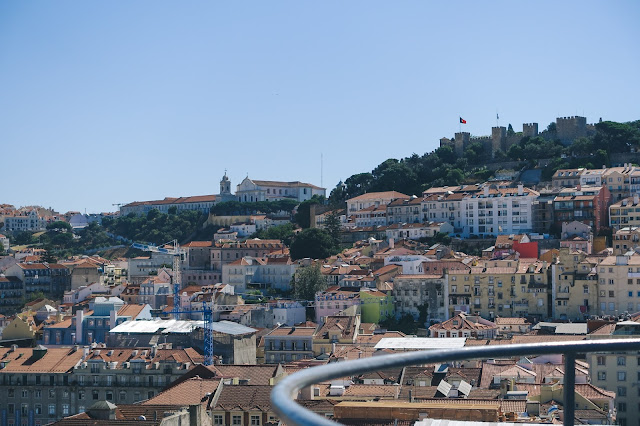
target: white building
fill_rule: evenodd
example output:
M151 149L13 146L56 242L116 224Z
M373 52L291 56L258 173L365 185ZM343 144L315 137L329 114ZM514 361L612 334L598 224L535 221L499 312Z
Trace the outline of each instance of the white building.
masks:
M297 264L293 263L288 256L258 258L246 256L231 263L224 264L222 267L222 281L234 286L238 292L245 292L248 286L259 288L273 288L285 291L290 290L290 282L297 268Z
M247 177L237 186L236 197L238 201L243 202L270 201L275 201L285 199L292 199L300 202L311 199L315 195L322 196L326 196L326 189L307 183L297 181L289 182L253 180Z
M585 169L579 176L581 186L593 186L602 187L604 180L604 175L607 169Z
M465 196L461 203L461 212L463 216L463 228L462 237L468 237L472 235L482 235L519 234L531 232L533 227L533 220L532 205L539 195L537 192L518 184L518 188L497 188L493 186L484 186L483 191Z
M388 240L393 238L395 240L407 239L416 240L423 238L431 238L440 233L449 234L454 232L454 227L450 224L446 222L433 222L429 223L408 223L391 225L386 228L385 232Z
M204 195L202 196L174 197L167 197L162 200L134 202L124 205L120 207L120 215L125 216L131 213L138 215L145 215L150 211L154 209L166 214L170 208L175 207L179 211L194 210L202 212L204 214L208 214L212 206L216 204L216 195Z
M421 201L421 210L424 217L423 221L447 222L458 232L462 229L463 225L461 210L461 203L466 194L462 193L448 193L444 194L430 194Z
M248 223L236 223L231 225L230 226L230 231L237 233L237 236L242 238L247 237L255 233L257 229L256 224Z
M383 226L387 224L387 204L383 204L378 206L372 205L360 210L354 214L355 218L355 223L356 227Z
M43 230L46 229L47 221L43 218L39 216L36 208L19 215L12 216L8 215L4 216L4 224L3 231L12 232L30 231L30 232Z
M9 238L2 234L0 234L0 247L1 245L6 254L10 247L10 243Z

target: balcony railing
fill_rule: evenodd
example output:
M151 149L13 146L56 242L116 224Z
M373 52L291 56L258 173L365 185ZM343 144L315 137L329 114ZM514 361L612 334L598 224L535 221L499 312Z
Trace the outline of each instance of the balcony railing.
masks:
M607 339L592 341L577 341L546 343L485 346L478 347L474 346L457 349L407 352L390 355L385 355L350 361L332 363L303 370L286 377L275 386L271 394L271 400L274 408L280 419L288 425L313 425L336 426L335 422L306 409L294 401L300 390L308 386L334 379L375 371L407 366L473 359L486 359L498 357L506 357L532 355L563 354L565 364L563 412L563 425L574 425L575 393L575 365L576 355L594 352L619 352L640 350L640 339Z

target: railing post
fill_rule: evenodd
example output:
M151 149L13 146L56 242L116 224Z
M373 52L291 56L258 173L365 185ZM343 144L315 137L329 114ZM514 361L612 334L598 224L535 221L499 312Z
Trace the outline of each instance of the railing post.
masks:
M563 414L564 414L563 425L574 425L575 413L574 414L575 406L575 366L576 354L572 352L564 354L565 359L564 386L563 384L564 399L563 403L564 407Z

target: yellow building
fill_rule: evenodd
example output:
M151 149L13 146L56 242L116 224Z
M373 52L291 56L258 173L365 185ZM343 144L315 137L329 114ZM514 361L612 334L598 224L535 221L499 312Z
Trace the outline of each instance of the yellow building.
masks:
M602 258L590 256L581 251L573 252L567 248L561 248L556 262L552 267L552 318L556 319L577 320L583 320L598 313L598 276L596 266Z
M532 316L542 319L548 318L550 311L548 296L549 279L547 263L534 259L511 259L507 260L482 260L475 263L470 270L451 270L446 273L449 290L449 302L450 316L454 315L456 311L480 315L485 318L493 319L499 316L519 317Z

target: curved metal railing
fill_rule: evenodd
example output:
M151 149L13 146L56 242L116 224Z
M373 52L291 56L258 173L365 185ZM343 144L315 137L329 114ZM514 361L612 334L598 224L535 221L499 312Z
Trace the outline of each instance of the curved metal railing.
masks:
M285 378L274 387L271 394L271 400L275 411L288 426L299 425L315 425L336 426L337 423L304 408L294 401L302 388L324 381L394 367L401 367L419 364L513 356L563 354L565 365L564 388L564 425L574 425L575 391L575 365L576 355L594 352L615 352L640 351L640 339L606 339L608 340L553 342L535 344L496 345L445 350L417 351L378 356L350 361L338 362L310 368L297 372Z

